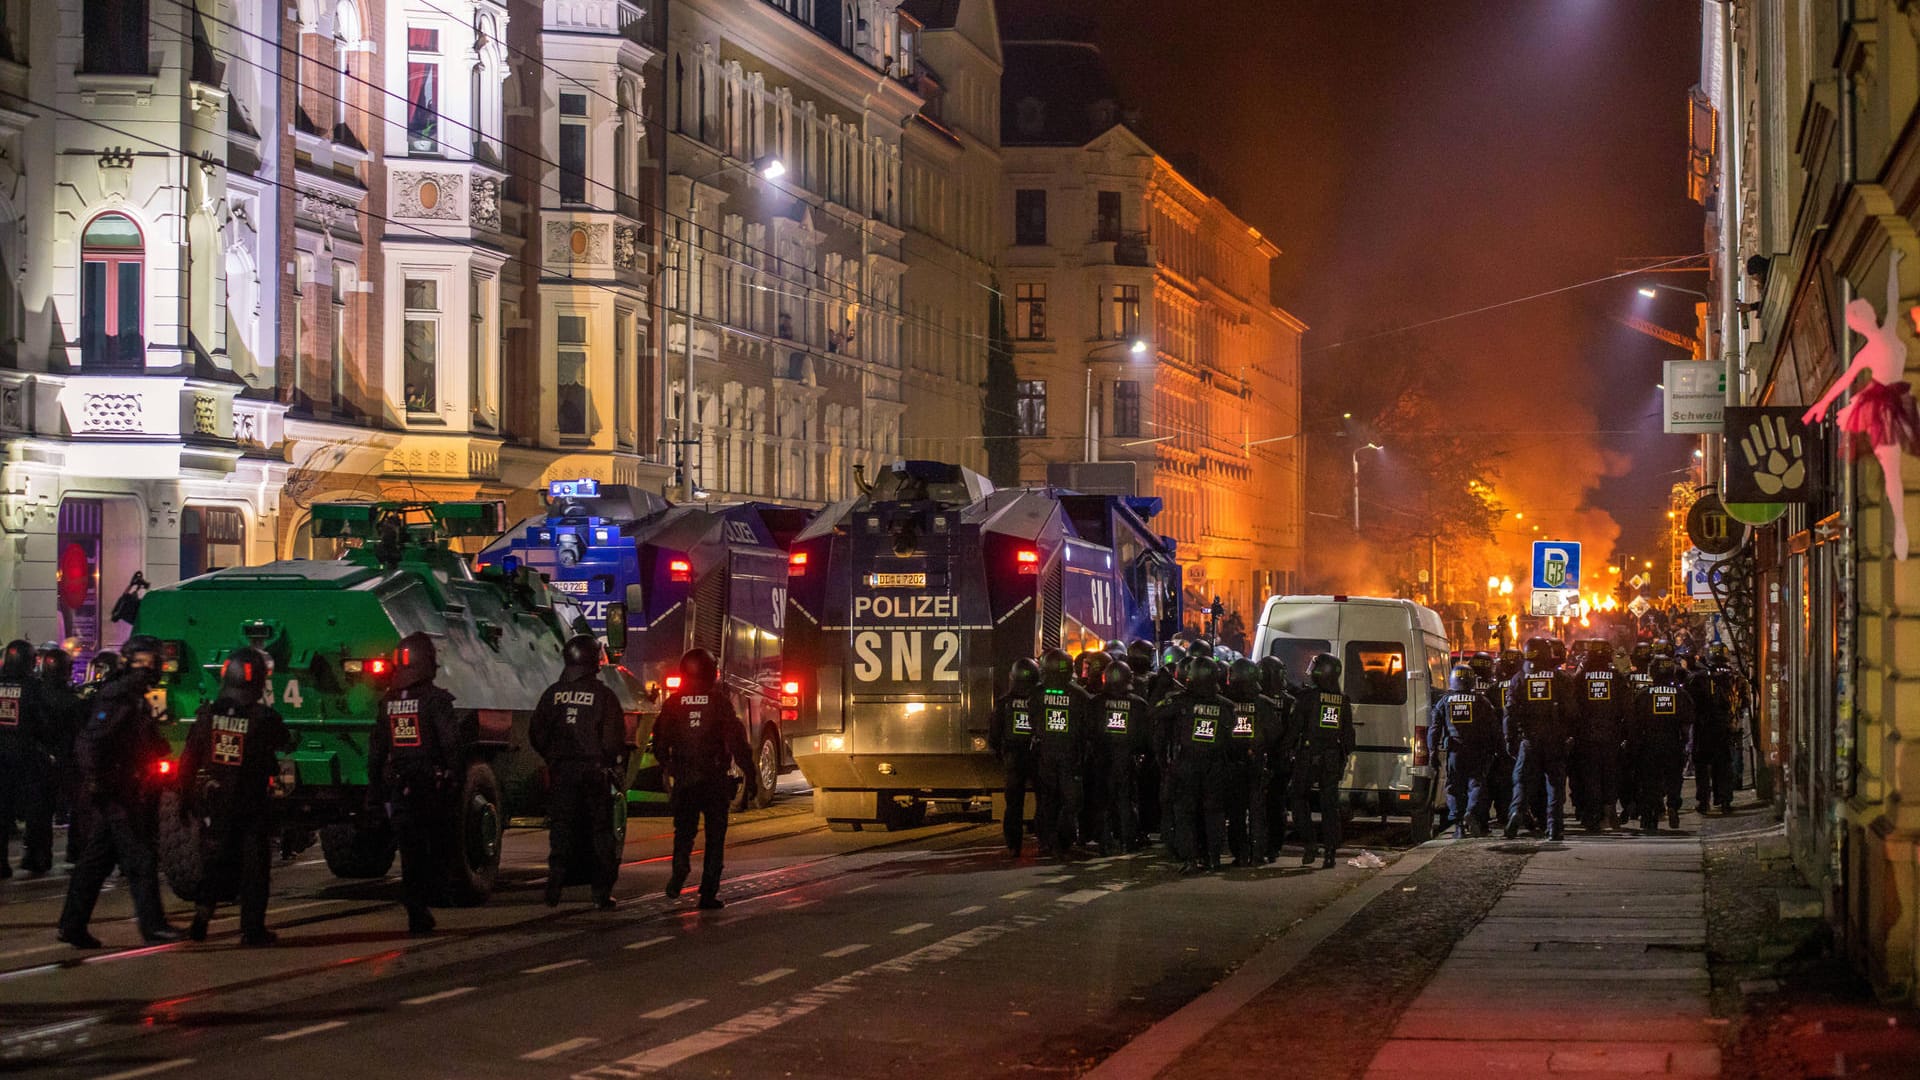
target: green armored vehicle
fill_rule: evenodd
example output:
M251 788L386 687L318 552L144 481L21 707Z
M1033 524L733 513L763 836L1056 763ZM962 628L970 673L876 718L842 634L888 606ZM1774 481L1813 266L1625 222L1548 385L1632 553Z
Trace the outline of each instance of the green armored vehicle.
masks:
M314 535L358 544L333 561L292 560L221 570L152 591L141 601L134 630L161 640L170 737L178 750L200 704L218 692L220 665L233 649L251 643L274 660L267 698L285 718L298 746L282 757L276 791L283 825L317 831L328 867L342 878L384 877L394 861L394 839L365 815L368 741L399 639L419 631L433 636L439 659L438 684L452 693L474 747L447 823L446 895L455 904L479 904L490 894L499 867L502 830L511 822L540 823L545 814L546 782L541 760L527 744L527 722L541 692L560 676L565 638L588 629L576 605L532 571L475 570L448 542L459 537L494 537L504 526L502 504L487 502L320 503L313 508ZM163 819L162 860L173 888L187 899L199 891L202 853L195 822L172 812L173 792ZM631 743L646 744L640 718L641 687L620 668L608 665L601 676L622 700ZM616 828L624 835L625 799L616 799Z

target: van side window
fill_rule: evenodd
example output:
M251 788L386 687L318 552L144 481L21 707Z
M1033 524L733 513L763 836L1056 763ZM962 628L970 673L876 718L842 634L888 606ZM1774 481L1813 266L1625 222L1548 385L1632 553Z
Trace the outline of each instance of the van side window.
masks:
M1332 650L1332 644L1324 639L1295 638L1276 635L1269 640L1268 655L1280 658L1287 667L1289 681L1302 684L1306 682L1310 663L1313 657Z
M1346 644L1344 663L1345 692L1354 705L1400 706L1407 702L1407 665L1405 647L1402 643L1390 641L1351 641Z

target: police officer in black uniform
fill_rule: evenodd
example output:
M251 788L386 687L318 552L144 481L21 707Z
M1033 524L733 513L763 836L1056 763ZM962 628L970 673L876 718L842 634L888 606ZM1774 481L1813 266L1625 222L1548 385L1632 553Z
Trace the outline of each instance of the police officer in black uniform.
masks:
M725 906L717 895L724 867L724 847L735 784L728 768L735 767L743 774L749 796L758 795L759 779L743 727L725 690L717 684L717 662L706 649L696 648L685 653L680 661L681 689L667 699L654 725L652 750L671 783L670 799L674 820L674 842L670 877L664 893L671 899L680 895L690 871L691 852L696 831L704 824L706 836L698 907L710 910Z
M1262 679L1259 664L1244 658L1228 663L1225 693L1233 708L1223 758L1228 845L1235 867L1258 866L1263 860L1268 841L1267 792L1270 753L1279 724L1262 695Z
M1082 766L1082 785L1078 834L1086 844L1100 843L1105 837L1106 797L1105 759L1100 752L1091 726L1094 722L1090 708L1087 753ZM1104 691L1104 670L1115 657L1097 648L1081 653L1076 659L1076 684L1089 702Z
M1724 812L1731 809L1733 799L1732 780L1733 732L1734 728L1733 673L1723 654L1717 659L1710 653L1686 682L1692 700L1694 716L1693 737L1693 763L1695 778L1696 810L1704 815L1712 807Z
M1584 652L1575 678L1579 716L1574 751L1579 780L1575 790L1575 806L1580 822L1590 831L1617 828L1616 810L1619 798L1619 757L1625 731L1625 715L1630 702L1627 682L1615 669L1612 645L1597 641Z
M1027 793L1033 777L1033 750L1035 699L1039 689L1039 666L1032 658L1020 658L1011 667L1008 692L996 701L992 726L989 735L989 746L1003 766L1003 833L1009 852L1018 859L1022 852Z
M1145 735L1147 750L1138 761L1137 782L1140 836L1144 837L1163 832L1161 788L1161 770L1158 755L1153 752L1154 734L1148 729ZM1151 642L1137 639L1127 645L1126 661L1130 669L1133 692L1147 702L1149 715L1155 703L1151 695L1152 685L1156 677L1154 648ZM1144 729L1151 727L1146 714L1139 719Z
M1093 702L1095 756L1101 762L1098 772L1105 787L1098 833L1103 853L1110 855L1137 850L1141 846L1138 808L1140 763L1150 756L1149 711L1146 701L1133 692L1133 672L1125 660L1113 660L1103 671L1103 687Z
M268 655L252 646L233 650L221 668L221 688L213 701L201 705L188 735L181 758L182 812L202 818L207 853L201 891L187 936L204 942L219 899L236 893L239 901L242 945L265 947L277 939L265 922L269 888L272 837L272 785L278 773L278 754L293 749L295 743L278 711L262 702L270 667Z
M1310 815L1316 803L1320 814L1318 841L1324 852L1323 868L1332 868L1342 837L1340 786L1347 760L1356 745L1351 703L1341 688L1342 664L1337 657L1322 652L1310 661L1308 673L1309 684L1297 697L1293 725L1298 741L1291 782L1293 814L1303 839L1302 865L1312 865L1316 852L1316 835Z
M1499 740L1489 791L1489 801L1494 816L1503 827L1515 816L1513 781L1516 763L1505 737ZM1519 674L1524 662L1523 654L1518 649L1504 648L1499 653L1493 665L1494 685L1486 691L1489 700L1503 717L1507 685Z
M34 674L34 649L28 641L16 640L8 644L0 661L0 878L11 877L8 849L16 820L25 820L20 868L29 873L43 873L51 868L52 834L52 764L44 698Z
M1640 787L1638 775L1638 754L1634 752L1630 744L1629 720L1639 694L1653 684L1649 669L1654 654L1651 642L1639 641L1632 646L1628 654L1629 669L1624 680L1622 708L1622 745L1618 755L1619 771L1620 821L1635 821L1640 816L1636 805Z
M1437 753L1445 755L1448 809L1455 839L1463 838L1469 829L1476 838L1488 835L1488 788L1501 737L1498 714L1479 688L1479 679L1470 666L1461 663L1451 670L1447 692L1435 702L1428 726Z
M437 653L431 637L420 631L402 639L395 653L394 672L389 690L382 697L369 748L369 817L390 819L402 866L402 890L411 934L430 934L436 925L430 907L439 894L440 872L451 828L449 816L470 741L454 710L452 694L436 685Z
M1576 707L1573 681L1553 660L1552 640L1538 635L1527 642L1525 666L1506 687L1504 717L1506 741L1515 758L1512 811L1504 831L1510 839L1518 833L1522 818L1533 818L1536 807L1543 807L1548 840L1561 840L1567 771Z
M570 875L586 863L595 906L605 911L616 906L612 894L620 865L614 830L614 799L623 796L627 752L624 715L617 697L598 677L604 656L597 638L581 633L570 638L563 647L564 668L560 679L544 692L529 721L529 743L548 765L550 844L545 900L548 907L557 906Z
M1224 746L1232 721L1232 703L1218 694L1219 666L1209 656L1190 659L1186 687L1163 704L1156 714L1164 730L1171 733L1170 754L1173 778L1170 809L1174 837L1173 850L1185 874L1217 869L1226 844L1225 778L1223 768Z
M1069 856L1076 841L1084 791L1086 764L1092 748L1090 722L1091 698L1071 680L1073 663L1063 649L1048 649L1041 659L1041 688L1036 700L1035 767L1038 780L1035 830L1042 855Z
M1266 839L1261 855L1265 862L1273 862L1278 858L1285 839L1290 793L1289 787L1298 738L1293 726L1295 702L1285 663L1280 657L1271 655L1259 661L1262 701L1273 720L1265 749L1265 793Z
M67 842L66 861L71 864L78 860L80 830L75 827L74 820L78 797L77 773L73 766L74 743L85 716L84 705L72 682L72 657L55 643L47 642L35 654L35 676L42 702L42 731L51 761L48 787L54 804L56 822L63 815L67 823Z
M161 645L155 638L136 634L123 649L127 665L98 688L91 701L88 718L76 741L76 762L82 777L86 843L71 876L58 927L58 939L81 949L99 948L101 942L87 931L102 886L116 864L125 876L142 939L151 945L182 940L182 932L167 923L160 896L157 869L158 826L149 778L169 750L146 696L160 685Z
M1636 773L1641 787L1635 803L1644 832L1656 832L1663 802L1666 808L1668 827L1677 828L1682 803L1686 749L1694 720L1693 701L1685 687L1677 664L1671 656L1655 655L1650 662L1648 686L1636 695L1628 720L1629 750L1636 760Z

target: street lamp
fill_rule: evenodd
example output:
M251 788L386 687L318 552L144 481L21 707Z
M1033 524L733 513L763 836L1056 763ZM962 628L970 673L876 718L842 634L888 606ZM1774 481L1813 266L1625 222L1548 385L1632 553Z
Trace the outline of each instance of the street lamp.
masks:
M1111 342L1096 349L1086 357L1084 362L1086 371L1084 401L1085 408L1084 425L1084 439L1085 445L1083 460L1090 463L1097 461L1098 445L1095 420L1093 380L1094 364L1100 359L1096 354L1103 350L1117 346L1122 342ZM1143 338L1136 338L1126 344L1128 353L1136 360L1147 355L1150 349L1149 343Z
M705 497L695 483L688 458L687 447L694 444L692 437L691 414L698 400L694 382L693 317L692 291L694 284L693 252L698 250L697 191L699 184L735 166L733 162L723 160L721 164L690 181L686 221L688 235L681 248L685 264L681 303L685 327L683 346L685 387L680 409L678 465L681 476L681 495L686 502ZM753 170L764 179L774 181L785 175L786 167L781 159L769 156L756 160L752 165Z
M1705 302L1710 302L1708 295L1703 292L1663 283L1655 283L1648 285L1642 286L1637 289L1638 294L1644 298L1652 299L1661 291L1674 292L1694 296Z
M1385 449L1382 445L1370 442L1352 452L1352 501L1353 529L1356 534L1360 532L1359 456L1361 452L1368 450L1381 451Z

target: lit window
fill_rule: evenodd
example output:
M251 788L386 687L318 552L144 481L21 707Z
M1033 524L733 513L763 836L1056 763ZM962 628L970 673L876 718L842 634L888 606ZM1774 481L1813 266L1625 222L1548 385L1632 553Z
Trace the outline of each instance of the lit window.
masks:
M559 435L564 438L584 438L588 435L587 342L586 317L578 315L559 315L556 324L557 360L557 405L556 424Z
M1039 340L1047 338L1047 286L1043 283L1018 283L1016 287L1015 315L1013 331L1016 338L1027 340Z
M92 219L82 237L81 328L81 363L88 367L137 369L145 367L142 315L143 293L143 240L137 225L123 214L109 213Z
M179 560L181 579L191 578L217 569L244 565L245 524L241 510L229 507L189 505L183 509L180 523Z
M410 26L407 30L407 123L409 152L433 153L438 151L439 121L439 95L438 30Z
M438 337L439 323L438 282L432 279L407 278L404 283L404 306L405 312L403 369L406 410L411 414L432 415L438 410Z
M1019 436L1030 437L1045 436L1047 432L1046 397L1046 382L1041 380L1019 382L1017 393L1017 428Z
M1108 311L1106 321L1107 336L1116 339L1132 339L1138 337L1140 324L1140 288L1134 285L1115 285L1108 288Z

